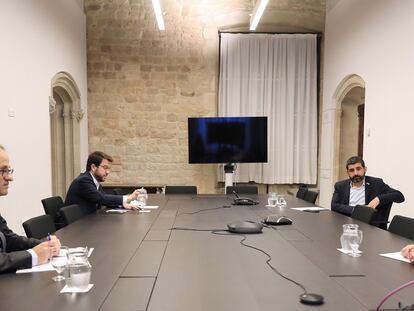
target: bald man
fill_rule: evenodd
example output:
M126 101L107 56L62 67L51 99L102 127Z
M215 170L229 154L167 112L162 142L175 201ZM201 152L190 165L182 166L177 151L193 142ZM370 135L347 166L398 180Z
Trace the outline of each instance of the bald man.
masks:
M10 272L19 269L30 268L33 266L46 263L53 254L57 254L60 249L60 241L54 236L52 236L50 241L42 242L36 239L28 238L15 234L12 230L8 228L7 224L4 218L0 216L0 273ZM11 182L13 181L13 170L10 166L9 157L4 147L0 144L0 196L6 196Z

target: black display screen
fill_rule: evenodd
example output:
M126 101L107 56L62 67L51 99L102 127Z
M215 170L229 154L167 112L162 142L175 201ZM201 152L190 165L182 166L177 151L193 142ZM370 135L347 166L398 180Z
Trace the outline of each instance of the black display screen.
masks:
M213 117L211 118L188 118L188 125L189 163L263 163L267 162L267 117Z

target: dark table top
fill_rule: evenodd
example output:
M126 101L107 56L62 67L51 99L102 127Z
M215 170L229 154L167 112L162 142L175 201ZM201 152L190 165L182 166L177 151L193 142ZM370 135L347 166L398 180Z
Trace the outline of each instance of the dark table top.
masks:
M161 207L148 213L129 212L121 215L100 212L88 216L58 231L62 244L70 247L86 245L95 249L90 259L92 268L91 282L94 286L88 294L58 294L64 283L52 282L53 272L25 274L0 274L0 292L1 310L29 310L35 307L44 310L192 310L307 310L311 308L325 310L373 310L385 294L400 285L414 279L414 267L406 263L381 257L379 253L396 252L411 241L330 211L315 213L300 212L289 208L311 206L307 202L288 196L286 208L265 208L267 196L257 196L261 204L254 206L231 206L232 196L216 195L150 195L149 204ZM262 249L272 257L271 264L282 274L304 285L308 291L325 296L325 304L316 308L299 304L299 296L303 291L298 287L272 271L266 264L267 257L262 252L240 245L241 235L214 235L210 230L226 229L228 223L243 220L259 221L269 214L284 215L294 220L292 225L267 228L261 234L247 235L244 243ZM338 251L344 223L358 223L364 234L361 257L353 258ZM414 303L414 288L407 288L391 298L384 306L388 308L396 308L399 300L405 305ZM171 226L206 231L170 230Z

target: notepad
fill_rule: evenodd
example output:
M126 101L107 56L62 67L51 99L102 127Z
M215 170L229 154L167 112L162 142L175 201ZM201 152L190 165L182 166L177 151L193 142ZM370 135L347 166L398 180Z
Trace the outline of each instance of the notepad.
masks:
M47 264L38 265L31 268L18 270L17 269L16 274L30 273L41 272L52 271L56 271L50 263L45 263ZM94 249L95 248L89 248L89 252L88 257L90 257ZM64 255L64 252L65 251L61 250L60 255ZM78 248L70 248L70 250L75 250Z
M411 262L400 253L402 252L394 252L390 253L378 254L381 256L393 259L409 263Z

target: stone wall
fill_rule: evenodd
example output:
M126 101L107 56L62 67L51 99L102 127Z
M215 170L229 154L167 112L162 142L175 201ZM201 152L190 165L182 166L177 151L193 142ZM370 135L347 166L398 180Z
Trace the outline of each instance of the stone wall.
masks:
M158 31L150 0L86 0L88 56L88 97L89 137L90 151L101 150L115 156L115 161L108 183L114 184L167 185L197 185L200 193L217 193L216 165L188 165L187 136L187 117L215 116L217 112L219 30L247 30L253 2L246 0L165 0L160 2L165 13L166 31ZM325 1L291 1L275 4L270 3L262 31L323 31ZM282 20L271 17L286 16Z

